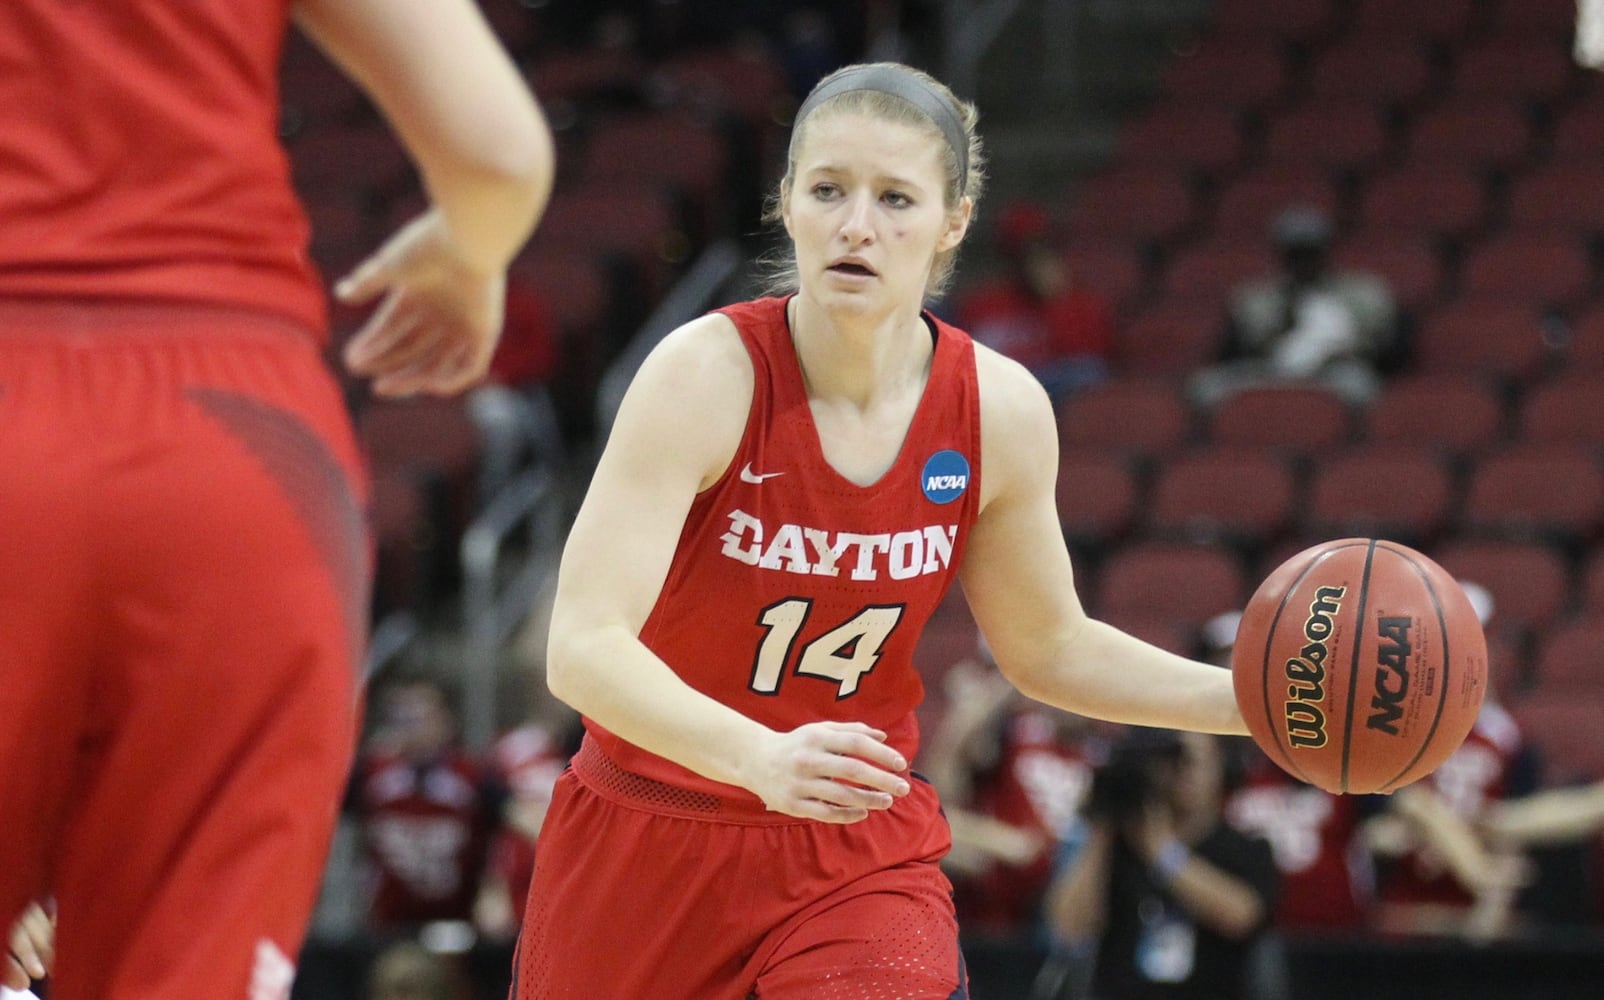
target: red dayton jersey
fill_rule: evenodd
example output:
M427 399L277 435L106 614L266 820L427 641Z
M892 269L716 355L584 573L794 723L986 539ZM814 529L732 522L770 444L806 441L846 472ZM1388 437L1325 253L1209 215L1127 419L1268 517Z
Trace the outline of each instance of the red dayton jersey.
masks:
M1293 779L1260 753L1251 762L1244 782L1231 796L1225 812L1232 826L1265 839L1271 846L1281 882L1275 921L1283 929L1321 929L1358 928L1366 925L1374 896L1374 868L1360 833L1362 818L1359 797L1335 795Z
M0 4L0 252L0 296L131 298L225 303L269 310L316 330L323 327L323 299L307 254L307 225L291 186L287 159L277 141L278 62L290 4L285 0L84 0L7 0Z
M744 436L726 474L692 504L659 599L641 631L641 639L695 689L781 731L819 720L861 721L888 732L890 744L912 761L919 743L914 711L924 692L912 659L919 633L952 582L979 505L979 398L972 343L966 334L927 315L936 344L928 382L895 464L874 485L858 486L838 474L822 453L785 315L785 301L774 297L722 309L738 328L752 359L756 384ZM755 796L700 776L621 740L587 719L587 725L609 756L626 770L761 809Z
M376 871L371 919L380 926L469 919L487 858L488 843L499 802L482 768L464 754L452 753L435 763L420 766L394 756L380 756L362 761L358 799L364 841Z

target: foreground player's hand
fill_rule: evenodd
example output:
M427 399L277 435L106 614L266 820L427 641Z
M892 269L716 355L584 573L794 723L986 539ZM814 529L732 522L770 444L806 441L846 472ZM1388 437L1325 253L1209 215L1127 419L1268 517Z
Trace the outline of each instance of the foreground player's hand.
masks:
M14 990L26 990L34 979L41 979L47 976L54 959L54 921L38 903L30 903L14 923L10 933L3 977L0 977L0 984Z
M899 773L908 768L901 754L885 744L886 734L861 723L817 722L775 735L758 748L751 758L746 786L760 797L770 810L797 817L844 824L860 821L868 816L870 811L888 809L896 799L908 793L910 785Z
M439 213L431 210L404 226L371 256L335 285L335 295L346 304L359 305L384 296L375 312L344 348L345 364L354 374L373 378L373 390L383 396L405 396L423 392L447 396L467 388L485 375L501 331L505 305L505 272L481 273L466 265L452 242Z

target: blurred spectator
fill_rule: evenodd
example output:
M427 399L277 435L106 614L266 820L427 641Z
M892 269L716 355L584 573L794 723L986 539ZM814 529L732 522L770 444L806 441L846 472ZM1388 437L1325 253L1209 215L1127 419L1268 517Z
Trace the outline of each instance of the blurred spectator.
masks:
M352 803L373 881L369 919L372 929L408 931L433 921L470 921L486 862L490 834L499 820L505 794L484 766L460 747L456 717L443 687L433 679L413 678L389 682L376 697L378 727L359 757L354 773Z
M429 951L416 942L402 941L389 947L378 956L370 972L367 1000L467 1000L460 975L448 959Z
M581 732L577 715L567 715L552 724L530 720L500 737L492 749L491 759L498 781L508 791L500 825L495 832L483 886L475 910L476 925L487 935L508 940L515 938L523 918L534 867L534 850L556 782L577 748Z
M1112 308L1105 297L1081 284L1052 238L1046 211L1033 203L1016 203L1005 208L998 222L994 248L1005 266L1002 275L964 291L954 303L954 321L978 341L1025 365L1043 384L1056 403L1079 388L1107 378L1113 342Z
M1222 810L1234 780L1231 756L1239 749L1236 742L1206 734L1132 728L1095 774L1084 812L1086 823L1084 840L1071 850L1048 895L1047 917L1059 944L1091 956L1090 995L1101 1000L1149 1000L1155 998L1218 1000L1256 996L1259 948L1276 903L1277 873L1269 844L1226 825Z
M1374 866L1362 833L1364 819L1380 807L1374 797L1338 796L1298 780L1277 765L1255 745L1244 748L1244 779L1227 800L1226 817L1233 826L1269 842L1281 880L1273 926L1282 931L1297 932L1357 931L1370 927L1375 891ZM1217 616L1205 624L1200 641L1200 658L1228 668L1241 613L1233 611Z
M1380 859L1378 927L1384 932L1411 935L1447 935L1483 939L1506 935L1516 924L1515 904L1520 890L1532 877L1531 864L1511 838L1488 839L1478 832L1502 803L1532 794L1537 784L1535 761L1514 718L1497 702L1490 686L1474 727L1458 750L1431 774L1391 795L1388 812L1369 821L1368 838ZM1491 594L1478 584L1461 581L1485 628L1494 612Z
M1089 786L1093 762L1099 757L1098 723L1025 699L991 664L966 661L951 666L945 677L946 711L925 749L924 769L941 794L954 845L942 864L952 882L959 921L966 931L1006 937L1027 937L1035 933L1060 834L1069 828Z
M1397 306L1385 280L1367 273L1333 271L1329 262L1332 222L1318 209L1298 206L1283 211L1273 225L1272 238L1283 265L1279 274L1245 283L1233 291L1230 313L1232 332L1231 360L1196 374L1189 390L1197 402L1208 407L1241 388L1287 380L1316 380L1358 404L1372 399L1379 387L1378 367L1393 349L1397 331Z

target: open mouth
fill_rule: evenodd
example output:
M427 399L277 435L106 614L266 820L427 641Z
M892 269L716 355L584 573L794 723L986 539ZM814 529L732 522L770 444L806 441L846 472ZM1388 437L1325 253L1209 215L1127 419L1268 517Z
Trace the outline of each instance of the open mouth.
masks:
M875 276L876 272L871 268L860 263L843 261L832 265L827 269L835 273L857 276L870 277Z

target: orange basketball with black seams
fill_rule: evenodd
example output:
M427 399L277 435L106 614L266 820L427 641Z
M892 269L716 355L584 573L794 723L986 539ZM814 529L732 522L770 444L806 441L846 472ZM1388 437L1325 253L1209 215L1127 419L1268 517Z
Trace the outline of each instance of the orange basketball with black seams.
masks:
M1487 685L1486 645L1479 619L1459 583L1436 563L1407 546L1384 540L1352 538L1321 543L1288 559L1265 579L1244 609L1231 658L1236 699L1255 741L1280 767L1301 780L1335 793L1391 792L1429 774L1459 747L1474 725Z

